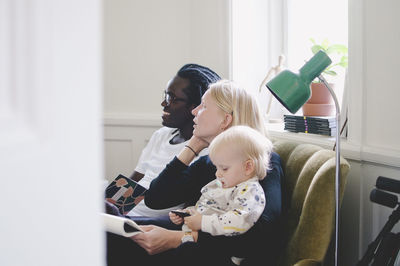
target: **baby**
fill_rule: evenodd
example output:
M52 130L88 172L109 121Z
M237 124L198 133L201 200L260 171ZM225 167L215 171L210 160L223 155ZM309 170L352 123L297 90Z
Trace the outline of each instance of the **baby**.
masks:
M211 143L209 147L209 156L211 160L216 167L216 179L204 186L201 190L202 195L195 205L187 208L181 211L192 214L184 218L172 212L169 213L171 221L176 224L182 224L184 221L183 231L201 231L210 233L212 235L223 235L230 236L244 233L254 225L261 215L265 206L265 196L262 188L258 181L264 178L269 167L270 155L272 151L272 144L270 140L257 131L247 126L233 126L217 136Z

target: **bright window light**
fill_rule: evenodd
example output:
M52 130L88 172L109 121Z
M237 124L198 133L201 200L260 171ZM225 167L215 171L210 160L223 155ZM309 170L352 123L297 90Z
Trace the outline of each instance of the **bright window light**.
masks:
M348 0L288 0L288 17L287 26L288 30L287 37L287 68L293 70L297 70L303 66L305 61L312 57L311 46L313 45L309 38L313 38L319 44L326 40L331 44L340 44L348 46ZM339 102L341 102L345 75L345 69L341 67L334 68L338 74L334 77L327 75L323 76L330 82L335 83L335 89ZM334 60L339 59L334 55L328 55Z
M284 54L285 60L283 67L296 72L309 59L313 56L311 49L312 44L310 38L321 44L326 38L331 44L342 44L348 46L348 0L281 0L277 1L267 0L232 0L232 61L231 78L256 95L260 102L262 111L268 117L278 121L283 119L283 114L287 113L284 107L275 99L270 100L272 96L265 87L260 86L270 70L278 65L278 57ZM327 80L335 83L336 96L341 104L345 74L345 69L337 67L338 76L332 80L329 76L324 76Z

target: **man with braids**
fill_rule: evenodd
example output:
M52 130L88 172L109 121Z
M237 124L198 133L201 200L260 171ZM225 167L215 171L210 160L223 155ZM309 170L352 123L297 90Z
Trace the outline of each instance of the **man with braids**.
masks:
M213 71L207 67L196 64L185 64L168 83L164 93L164 99L161 104L163 108L162 123L163 127L158 130L152 135L150 140L142 152L135 170L130 178L140 183L143 187L148 188L151 182L165 167L184 147L192 136L193 130L193 119L192 110L200 104L203 95L210 84L220 80L220 77ZM170 210L182 207L181 205L166 209L156 210L148 208L142 200L128 215L138 222L146 217L158 217L168 215ZM200 156L206 154L203 152ZM112 207L108 206L109 210Z

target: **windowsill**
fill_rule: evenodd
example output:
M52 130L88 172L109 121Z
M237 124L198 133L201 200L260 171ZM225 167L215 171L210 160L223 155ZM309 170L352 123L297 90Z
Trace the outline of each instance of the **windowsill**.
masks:
M366 145L362 146L361 144L342 137L340 143L340 153L344 158L357 161L362 161L396 167L400 164L400 155L397 151L393 151L389 149L382 149ZM271 138L277 140L293 141L294 142L314 144L332 151L336 141L334 137L314 134L306 133L295 133L284 130L284 123L268 123L267 125Z
M294 142L314 144L326 149L332 150L336 142L335 136L329 136L307 133L299 133L291 132L284 130L284 122L280 123L268 123L267 125L271 138L277 140L294 141ZM351 143L345 138L341 138L340 147L341 156L348 159L357 160L361 160L361 147L357 144Z
M335 137L308 133L299 133L291 132L284 130L284 123L267 123L267 127L269 130L270 136L275 139L279 139L288 140L299 142L309 143L321 146L325 148L332 149L335 143Z

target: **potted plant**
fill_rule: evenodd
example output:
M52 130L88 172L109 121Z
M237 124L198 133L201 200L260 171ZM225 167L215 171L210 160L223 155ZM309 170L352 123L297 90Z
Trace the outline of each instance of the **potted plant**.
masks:
M348 50L346 46L341 44L332 44L326 39L319 44L312 38L309 39L312 43L311 50L313 54L315 54L322 49L332 60L332 64L324 70L322 74L328 81L332 89L336 86L331 80L332 77L337 76L337 68L344 67L342 68L347 68L348 62ZM329 91L323 83L322 83L317 79L312 82L311 87L311 97L308 101L303 107L303 115L308 116L328 116L333 114L334 109L334 105L333 100Z

